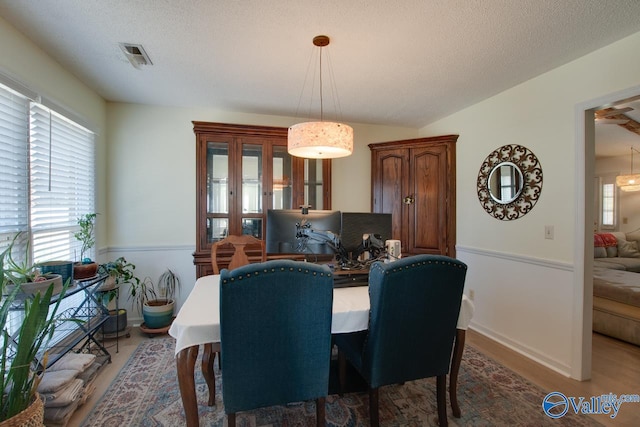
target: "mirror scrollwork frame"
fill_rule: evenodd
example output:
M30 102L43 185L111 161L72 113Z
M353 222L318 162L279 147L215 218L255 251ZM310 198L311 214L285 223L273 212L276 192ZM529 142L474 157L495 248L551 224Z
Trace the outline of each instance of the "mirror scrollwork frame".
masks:
M500 147L488 155L480 167L477 182L477 192L480 203L485 211L497 219L502 220L514 220L523 216L531 210L537 202L541 194L543 179L542 169L539 160L530 150L520 145L512 144Z

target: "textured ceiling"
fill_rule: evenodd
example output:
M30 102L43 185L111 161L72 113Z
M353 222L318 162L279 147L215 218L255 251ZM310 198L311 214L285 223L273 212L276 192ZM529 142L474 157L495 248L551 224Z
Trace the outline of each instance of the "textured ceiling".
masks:
M325 72L325 119L338 119L352 122L421 127L640 30L640 0L313 0L242 0L0 0L0 15L107 100L158 105L199 107L317 119L319 106L319 98L311 95L317 61L311 41L316 34L330 35L332 44L324 50L325 64L330 62L340 105L336 108L327 93L329 73ZM153 62L153 66L134 69L120 50L118 42L142 43Z

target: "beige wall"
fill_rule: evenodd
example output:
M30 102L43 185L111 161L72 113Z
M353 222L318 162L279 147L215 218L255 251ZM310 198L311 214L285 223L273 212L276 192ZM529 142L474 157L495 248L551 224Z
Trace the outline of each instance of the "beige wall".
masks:
M628 54L640 50L640 32L627 38L542 75L421 129L422 136L450 133L460 134L457 150L457 198L458 214L457 229L458 257L470 264L466 287L474 290L477 309L472 325L479 330L559 371L579 377L582 343L574 338L581 335L583 325L581 268L584 243L581 239L585 198L581 188L584 178L581 171L583 167L584 129L577 113L578 107L591 101L640 84L640 56ZM530 213L516 221L498 221L483 211L477 199L476 180L480 165L491 151L504 144L521 144L533 151L543 167L544 183L540 200ZM553 240L544 239L544 225L554 225L555 236ZM593 157L592 145L585 158ZM593 169L587 182L592 186Z

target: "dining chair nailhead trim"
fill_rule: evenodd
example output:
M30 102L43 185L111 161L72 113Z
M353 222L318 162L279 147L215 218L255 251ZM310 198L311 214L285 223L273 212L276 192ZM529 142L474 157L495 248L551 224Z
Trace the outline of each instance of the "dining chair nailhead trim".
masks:
M467 269L467 266L461 263L441 260L425 260L417 263L413 263L400 267L396 267L390 270L386 270L384 274L389 274L393 272L398 272L404 270L408 270L408 269L416 267L420 265L432 264L439 265L439 264L444 265L453 266L462 269ZM373 266L377 268L382 268L382 264Z
M252 273L246 273L245 275L233 276L223 280L222 283L233 282L236 278L241 281L244 277L249 278L253 275L253 276L257 276L261 274L259 271L256 271ZM270 269L265 268L261 272L266 274L266 273L279 271L283 272L287 271L287 267L280 267L279 270L273 267ZM314 277L318 275L318 271L312 271L307 268L298 267L297 271L303 273L307 274L312 273ZM319 272L321 277L332 277L332 273L326 273L323 271ZM296 268L292 267L288 267L288 271L292 272L296 271Z

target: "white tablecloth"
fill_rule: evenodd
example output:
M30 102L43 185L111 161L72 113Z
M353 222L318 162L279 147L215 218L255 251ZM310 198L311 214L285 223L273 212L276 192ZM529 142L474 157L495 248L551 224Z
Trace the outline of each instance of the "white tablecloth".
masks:
M216 343L220 341L219 284L219 275L203 276L197 280L193 289L169 329L169 334L176 339L176 354L187 347L208 343ZM335 288L333 300L332 333L343 333L367 330L370 304L367 285L357 287ZM473 314L473 303L464 295L457 329L467 329L468 325Z

